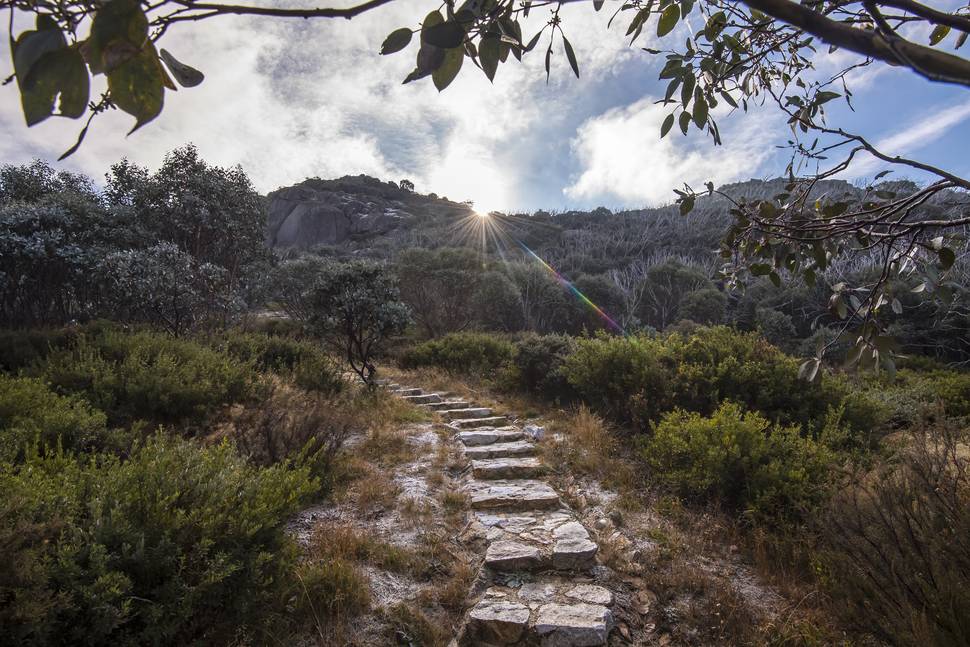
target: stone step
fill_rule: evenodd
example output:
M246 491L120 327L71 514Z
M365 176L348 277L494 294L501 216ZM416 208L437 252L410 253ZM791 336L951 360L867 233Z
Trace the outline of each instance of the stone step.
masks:
M539 569L543 561L541 551L536 547L528 544L512 541L498 541L490 544L485 555L485 566L497 571L530 571Z
M457 419L449 421L450 425L459 429L468 429L484 427L491 427L500 426L508 422L506 416L497 416L493 417Z
M553 580L525 583L517 589L499 586L489 587L479 602L469 611L468 634L466 638L473 644L508 645L538 642L544 647L595 647L606 644L613 625L613 617L608 607L612 602L612 593L603 587L590 584L574 584L567 581Z
M446 410L454 410L471 407L470 403L460 400L445 400L440 402L430 403L426 405L429 409L437 411Z
M472 472L475 478L482 479L528 479L540 476L545 472L545 468L538 458L532 457L517 458L512 457L498 458L475 460L471 462Z
M553 509L561 506L558 494L547 483L535 480L499 480L481 481L473 480L464 489L469 495L472 509L483 510L524 511Z
M403 396L403 399L415 404L428 404L441 402L441 398L439 394L435 393L428 393L430 394L415 395Z
M438 412L446 419L450 421L458 419L485 418L492 416L492 410L488 408L472 408L470 407L451 410L442 410Z
M468 529L489 542L489 547L498 543L499 548L508 545L522 545L533 548L538 552L538 564L535 568L541 570L586 570L595 566L598 547L591 539L588 532L572 513L565 511L543 511L507 513L486 511L474 513L477 517ZM503 570L503 566L492 567L498 570Z
M511 442L499 442L485 445L465 447L464 451L465 457L471 460L480 460L492 458L500 458L530 456L535 453L535 447L533 443L525 440Z
M480 429L482 430L463 431L456 434L457 439L466 446L478 446L496 443L506 443L525 439L526 435L522 430L510 429Z
M423 394L423 390L419 388L409 388L403 387L391 391L396 395L401 397L408 396L415 396Z

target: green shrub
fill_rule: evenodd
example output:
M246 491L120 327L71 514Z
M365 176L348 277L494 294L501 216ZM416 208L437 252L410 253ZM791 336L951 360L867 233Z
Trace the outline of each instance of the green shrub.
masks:
M620 337L602 334L597 337L577 340L577 348L565 361L562 371L568 382L593 409L624 422L635 422L645 428L648 421L654 419L671 407L673 394L670 389L671 368L670 359L661 341L644 336Z
M564 335L551 334L547 335L527 334L516 342L514 357L508 367L503 380L508 388L527 391L554 400L570 399L574 393L562 370L567 358L576 350L576 343L574 338Z
M498 370L515 355L515 346L505 338L487 333L464 332L451 334L419 344L405 351L400 359L403 368L436 367L455 373L487 374Z
M13 378L0 375L0 460L11 462L23 459L26 447L37 445L52 449L60 446L69 451L83 451L93 449L104 449L109 437L104 413L93 409L84 399L77 396L61 396L51 391L42 380L27 378Z
M801 436L798 428L773 425L757 412L745 413L738 404L725 402L709 417L677 410L669 413L655 426L653 436L642 448L642 456L660 481L682 496L705 501L716 500L741 513L754 523L779 524L796 519L815 508L824 500L831 456L822 445Z
M193 341L150 332L124 333L117 331L108 331L96 336L82 335L71 348L52 353L44 364L35 369L60 392L81 394L100 410L105 411L113 424L141 419L168 423L201 421L221 406L245 399L251 392L255 377L252 366L226 354Z
M75 335L68 329L31 329L29 330L0 330L0 372L15 373L25 368L42 361L53 349L62 348L68 345Z
M222 343L229 354L245 362L253 363L260 371L272 371L284 376L292 377L295 383L306 390L327 393L337 393L345 386L340 367L324 350L318 343L308 340L257 333L233 333L226 335Z
M110 644L131 645L173 643L226 644L277 608L283 592L291 589L297 553L283 526L317 485L304 468L275 467L259 468L244 461L230 444L202 450L193 442L157 435L135 449L126 461L106 456L83 463L62 455L31 456L24 465L0 471L0 541L6 556L0 563L0 632L13 644Z

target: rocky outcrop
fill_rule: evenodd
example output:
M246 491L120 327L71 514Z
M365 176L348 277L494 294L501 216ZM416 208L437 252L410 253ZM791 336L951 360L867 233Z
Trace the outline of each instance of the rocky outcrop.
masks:
M349 176L334 180L309 179L294 186L279 189L267 195L267 242L271 247L307 249L321 245L330 246L358 243L364 245L379 237L402 237L411 226L428 218L448 219L468 215L470 208L464 205L402 189L396 184L361 175Z

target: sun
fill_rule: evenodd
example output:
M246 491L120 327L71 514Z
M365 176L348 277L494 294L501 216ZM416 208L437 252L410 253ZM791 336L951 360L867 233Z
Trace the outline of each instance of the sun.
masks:
M475 212L479 219L484 219L489 217L490 213L485 211L480 210Z

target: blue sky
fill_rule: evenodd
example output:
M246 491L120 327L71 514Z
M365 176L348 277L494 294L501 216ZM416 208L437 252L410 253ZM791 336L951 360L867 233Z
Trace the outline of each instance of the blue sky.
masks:
M782 118L769 107L719 118L725 145L716 149L700 131L659 140L659 125L667 112L653 103L666 85L657 81L658 64L652 57L624 40L625 20L606 31L609 12L594 13L589 5L567 6L565 27L580 59L581 79L574 79L562 55L555 56L552 80L546 85L540 47L520 64L501 65L494 85L469 64L446 92L439 94L428 79L404 86L400 82L413 66L415 46L387 58L376 54L385 35L397 27L414 24L437 3L403 0L350 21L287 22L229 18L178 27L167 34L161 44L208 75L202 86L168 94L162 117L125 139L132 118L117 112L97 121L83 148L63 166L100 178L111 163L125 157L155 168L166 150L191 141L215 164L241 164L262 192L312 177L365 173L388 179L411 178L419 191L475 201L480 208L515 210L650 206L667 203L683 180L697 185L776 176L788 159L774 147L789 136ZM915 156L965 176L970 173L970 92L927 82L908 72L875 65L853 78L856 114L832 103L831 116L847 128L893 147L890 152ZM79 124L55 119L29 130L24 127L14 86L0 87L0 161L21 162L37 156L53 159L73 142ZM845 177L849 180L869 178L884 167L861 160ZM850 54L820 55L817 65L829 71L853 59ZM527 39L541 25L547 14L539 10L524 29ZM4 60L0 74L9 75L10 60Z

